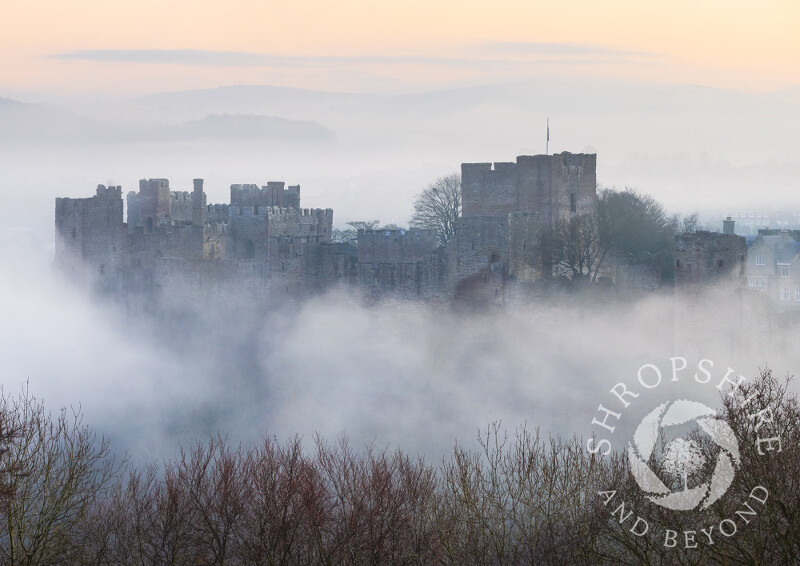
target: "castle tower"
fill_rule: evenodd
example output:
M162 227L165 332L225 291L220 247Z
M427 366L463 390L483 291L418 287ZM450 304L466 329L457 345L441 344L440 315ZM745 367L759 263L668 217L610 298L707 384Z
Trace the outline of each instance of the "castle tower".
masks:
M276 206L280 207L285 206L283 201L285 182L268 181L266 189L267 189L268 200L267 204L270 206Z
M171 198L168 179L140 179L139 184L139 193L130 192L127 197L128 203L128 229L132 232L137 228L141 228L146 233L151 233L160 225L167 221L171 216Z
M206 218L206 196L203 191L203 187L204 179L193 179L194 188L192 195L192 224L196 226L204 226Z
M560 154L548 155L518 156L515 162L479 163L462 163L462 186L463 216L503 216L513 212L538 213L548 223L594 212L596 199L596 154L574 154L564 152Z
M56 262L61 266L71 271L83 271L86 267L106 285L113 285L116 275L116 268L124 263L126 251L126 237L123 219L123 203L121 195L121 187L98 185L96 195L90 198L57 198L55 210L56 250Z

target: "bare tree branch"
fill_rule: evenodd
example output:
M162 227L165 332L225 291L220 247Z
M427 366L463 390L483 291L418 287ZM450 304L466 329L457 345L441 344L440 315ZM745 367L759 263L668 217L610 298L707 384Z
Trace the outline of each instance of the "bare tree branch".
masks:
M414 198L414 212L409 223L412 228L429 229L436 229L439 244L443 245L456 234L457 226L457 220L461 213L461 179L459 174L454 174L439 178Z

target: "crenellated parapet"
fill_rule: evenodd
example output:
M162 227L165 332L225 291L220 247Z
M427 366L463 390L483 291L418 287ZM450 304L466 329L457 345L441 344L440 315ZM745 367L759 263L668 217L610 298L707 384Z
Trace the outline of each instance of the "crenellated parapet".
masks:
M438 245L436 230L425 229L397 230L366 230L360 229L357 234L358 252L358 261L364 263L409 263L420 261L429 253L437 249Z
M307 273L318 273L317 269L305 265L319 255L317 248L331 239L333 209L300 208L300 185L287 186L282 182L270 182L263 187L253 184L231 185L231 204L207 204L203 179L193 179L191 191L172 191L167 178L140 179L138 190L127 193L127 226L123 221L122 187L98 185L95 197L80 199L56 198L56 254L58 263L84 266L106 278L110 286L117 276L129 283L128 289L137 292L150 288L159 278L153 275L155 267L169 265L180 271L184 265L202 266L202 262L237 262L240 266L261 265L282 275L285 288L296 287L294 279L308 277ZM269 268L269 257L279 258L281 267ZM304 281L301 287L317 288L315 283Z
M270 236L309 237L314 237L322 241L330 241L333 221L333 209L308 209L277 207L270 207L266 209L268 232Z
M463 216L500 216L514 212L539 212L544 220L550 223L577 215L594 213L596 197L596 154L574 154L564 152L559 154L549 155L518 156L515 162L477 163L462 163L462 184Z
M256 184L231 184L230 189L230 205L258 208L266 206L274 206L292 208L300 208L300 185L286 187L284 182L269 181L266 186L260 187Z
M121 199L122 191L122 186L110 186L106 187L105 185L99 184L96 190L96 196L101 199L106 199L116 201Z
M206 222L213 223L224 223L228 221L229 215L229 204L210 204L206 206Z

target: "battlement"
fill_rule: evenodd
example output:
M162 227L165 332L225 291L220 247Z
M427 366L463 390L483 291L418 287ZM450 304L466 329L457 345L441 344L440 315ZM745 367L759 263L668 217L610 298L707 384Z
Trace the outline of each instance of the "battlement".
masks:
M422 260L428 254L438 248L438 242L436 230L425 229L397 230L366 230L360 229L357 234L358 250L358 261L365 263L410 263Z
M211 205L217 207L227 207L223 210L228 210L228 216L256 216L260 217L283 216L332 218L333 210L316 208L317 209L271 206L246 206L224 205ZM221 212L223 208L215 209Z
M227 222L229 217L229 204L210 204L206 206L206 221L212 223Z
M139 190L142 191L164 189L169 189L169 180L162 178L155 178L153 179L141 179L139 182Z
M323 209L317 208L313 209L305 208L306 209L271 206L273 207L267 207L263 209L267 215L273 216L277 215L278 216L286 214L299 214L301 216L311 216L332 217L333 213L333 209Z
M266 207L248 206L240 206L230 205L228 208L228 215L230 219L237 216L246 216L267 217L268 212Z
M462 163L462 216L502 216L512 212L540 212L548 223L561 218L567 218L572 214L588 214L593 212L596 198L596 154L575 154L564 153L551 155L518 156L516 162Z
M268 206L274 206L292 208L299 208L300 204L300 185L286 187L284 182L269 181L266 186L260 187L255 184L232 184L230 187L230 201L231 205L259 207Z
M122 196L122 186L106 186L98 183L96 191L96 196L103 199L108 199L121 200Z
M127 193L128 224L123 223L122 187L98 185L95 197L80 199L56 199L57 258L77 257L81 265L87 265L119 291L157 292L163 299L171 281L203 287L223 272L222 263L233 261L247 271L262 265L264 278L256 284L262 293L271 285L285 294L321 289L344 279L374 292L391 292L401 296L430 298L451 296L468 287L488 292L490 301L501 301L505 281L531 282L546 275L544 263L535 245L542 231L555 220L593 211L596 197L596 155L563 153L554 155L518 156L514 162L462 163L463 210L456 235L440 247L435 230L359 230L356 250L353 245L330 245L334 214L331 208L300 208L300 186L271 181L262 186L251 184L230 184L230 203L207 204L202 179L192 179L191 190L171 191L167 178L140 179L138 192Z

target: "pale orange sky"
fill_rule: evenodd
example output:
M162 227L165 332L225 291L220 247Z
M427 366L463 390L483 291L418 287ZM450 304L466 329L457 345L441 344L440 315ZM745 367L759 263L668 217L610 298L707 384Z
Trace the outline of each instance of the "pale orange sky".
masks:
M506 0L491 3L444 0L390 2L361 0L272 2L233 0L74 0L70 2L40 0L4 1L0 26L0 97L10 92L41 91L62 94L80 94L92 91L118 94L219 86L229 84L273 84L337 90L412 90L509 79L539 72L599 74L634 79L697 84L747 90L773 90L800 84L800 3L795 0L674 0L663 2L618 0L541 2ZM119 50L135 60L137 50L189 50L235 52L288 58L277 62L269 60L152 63L53 58L81 50ZM554 55L486 45L498 42L578 45L606 51ZM354 61L349 57L402 57L410 60Z

